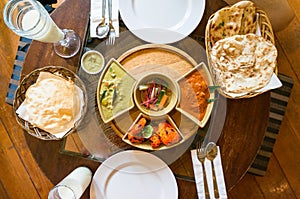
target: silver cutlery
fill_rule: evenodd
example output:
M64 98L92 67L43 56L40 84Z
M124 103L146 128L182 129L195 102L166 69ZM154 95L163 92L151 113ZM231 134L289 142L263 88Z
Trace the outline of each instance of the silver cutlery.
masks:
M109 36L107 42L106 40L106 45L114 45L115 41L116 33L112 23L112 0L108 0L108 4L109 20Z
M197 153L197 157L200 162L201 162L203 174L204 187L205 191L205 197L208 198L209 198L209 193L207 180L206 175L205 166L204 164L206 156L206 148L201 146L203 145L200 143L202 142L198 142L197 145L196 151Z
M102 17L101 21L97 27L96 28L96 34L100 39L106 37L109 31L109 26L105 21L105 16L106 4L106 0L102 0Z
M206 156L208 160L210 160L212 168L213 177L213 181L214 191L215 198L219 198L218 186L217 184L215 170L213 161L217 155L218 153L218 149L215 143L213 142L209 142L207 146L206 147Z

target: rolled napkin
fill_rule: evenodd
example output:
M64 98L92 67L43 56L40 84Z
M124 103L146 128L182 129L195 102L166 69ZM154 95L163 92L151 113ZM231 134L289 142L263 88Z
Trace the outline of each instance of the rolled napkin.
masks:
M198 198L201 199L205 199L205 191L203 177L203 172L201 163L198 159L196 150L191 150L191 152L193 167L195 178L196 186L198 194ZM214 162L213 160L216 175L217 185L218 185L219 197L220 199L224 199L227 198L226 186L225 184L223 171L220 153L220 149L218 146L218 154L214 160ZM214 194L213 183L213 177L211 163L208 159L205 159L205 163L204 161L206 174L210 198L215 198Z
M96 28L101 21L102 17L102 0L91 0L90 27L90 35L92 38L96 38L97 37L96 32ZM116 32L116 35L118 38L119 34L119 0L112 0L112 22ZM106 8L105 17L107 24L108 22L108 3L106 3Z
M79 167L74 170L69 174L53 188L50 191L48 195L48 199L56 199L60 198L67 199L80 199L80 198L87 188L90 183L92 178L92 173L91 171L88 167L82 166L80 167Z

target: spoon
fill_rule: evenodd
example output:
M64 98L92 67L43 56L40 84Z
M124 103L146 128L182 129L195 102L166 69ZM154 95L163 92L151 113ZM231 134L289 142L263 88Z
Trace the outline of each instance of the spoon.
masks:
M218 188L216 180L215 168L214 167L213 161L217 155L218 153L218 149L215 143L213 142L209 142L206 147L206 155L207 159L211 161L212 170L213 174L213 180L214 192L215 198L219 198Z
M106 4L106 0L102 0L102 17L101 21L97 27L96 28L96 33L98 37L98 38L102 38L106 37L109 31L109 26L106 22L105 24L105 16Z

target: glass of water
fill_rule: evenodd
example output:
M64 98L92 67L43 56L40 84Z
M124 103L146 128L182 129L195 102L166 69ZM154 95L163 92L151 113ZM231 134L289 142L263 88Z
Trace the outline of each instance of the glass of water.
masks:
M79 51L80 47L80 39L76 33L72 30L64 29L60 29L54 22L45 8L38 1L34 0L9 0L5 5L3 13L4 21L7 26L19 36L24 37L43 42L49 43L53 43L55 52L60 56L64 58L68 58L73 56Z

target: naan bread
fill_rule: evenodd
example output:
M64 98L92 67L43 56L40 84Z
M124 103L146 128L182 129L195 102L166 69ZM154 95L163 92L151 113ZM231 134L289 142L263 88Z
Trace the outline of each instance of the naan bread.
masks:
M234 35L251 33L255 33L256 29L256 9L254 5L251 1L242 1L237 3L230 7L223 8L216 12L212 19L211 18L211 23L209 31L210 42L214 45L218 40L233 36Z
M249 1L241 1L237 3L232 6L243 10L243 15L241 23L241 28L239 34L255 33L256 29L256 9L253 2Z
M243 10L238 8L232 7L225 7L216 12L214 16L211 20L212 20L210 28L210 40L213 44L219 40L228 37L238 34L239 34L241 26L241 22L243 13Z
M233 93L235 94L252 92L265 86L270 80L276 66L277 50L273 44L263 38L251 33L244 35L237 35L220 40L215 44L211 50L211 58L213 74L215 76L216 84L220 86L223 91L228 94Z
M75 116L79 114L80 108L80 92L75 85L71 80L68 81L62 78L47 72L41 72L35 84L34 84L27 89L25 96L26 97L24 102L26 105L27 113L29 117L29 122L33 125L38 127L50 133L55 134L59 133L66 132L74 126L74 120Z

